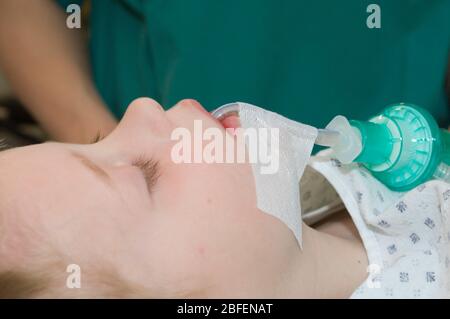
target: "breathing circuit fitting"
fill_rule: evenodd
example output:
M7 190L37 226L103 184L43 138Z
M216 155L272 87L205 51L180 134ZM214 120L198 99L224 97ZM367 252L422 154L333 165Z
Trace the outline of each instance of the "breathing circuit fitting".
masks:
M433 178L443 180L450 183L450 132L446 129L440 129L431 114L423 108L410 104L401 103L388 106L382 112L366 121L348 120L345 116L338 115L323 129L319 129L315 144L329 147L332 151L331 156L337 159L343 164L348 164L354 162L360 163L364 166L381 182L394 191L407 191ZM238 103L229 103L215 110L212 114L215 118L222 119L233 114L238 115L240 110Z
M324 128L320 130L315 144L326 146L332 148L332 156L345 164L353 162L362 163L375 177L392 190L399 191L407 191L430 179L435 178L450 182L450 132L445 129L440 129L432 116L426 110L414 105L401 103L389 106L379 114L366 121L347 120L344 116L337 116Z

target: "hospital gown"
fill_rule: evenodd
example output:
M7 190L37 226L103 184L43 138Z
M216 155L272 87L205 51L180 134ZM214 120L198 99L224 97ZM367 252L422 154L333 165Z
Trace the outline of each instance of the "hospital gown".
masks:
M352 294L351 298L450 298L450 184L436 180L432 180L408 192L395 192L390 190L371 175L365 168L358 164L342 165L339 161L328 158L327 151L311 158L301 182L301 199L303 220L313 222L345 206L352 218L358 230L368 255L368 277Z

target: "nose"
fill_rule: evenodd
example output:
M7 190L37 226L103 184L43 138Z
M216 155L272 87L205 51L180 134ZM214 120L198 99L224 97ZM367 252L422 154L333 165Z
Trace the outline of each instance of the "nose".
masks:
M169 139L172 128L173 130L173 125L167 116L166 112L160 104L154 100L149 98L140 98L135 100L129 105L125 114L118 127L119 131L126 132L128 136L132 136L142 138L149 137L161 139Z
M170 139L170 133L173 126L167 118L161 105L152 99L148 98L140 98L133 101L128 107L124 116L116 128L101 144L108 150L107 154L133 154L136 152L144 150L150 153L156 148L156 143Z
M170 123L166 117L164 110L161 105L154 100L149 98L140 98L135 100L129 105L125 114L119 125L118 129L131 130L136 130L140 131L144 130L147 134L151 133L156 135L160 135L167 131L170 126Z

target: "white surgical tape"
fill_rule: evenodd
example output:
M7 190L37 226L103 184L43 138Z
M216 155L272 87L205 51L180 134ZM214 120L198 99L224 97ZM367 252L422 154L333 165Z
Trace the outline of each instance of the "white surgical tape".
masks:
M279 165L277 170L271 174L264 174L266 165L259 160L252 164L252 169L255 180L257 201L257 208L281 220L292 230L300 246L302 245L302 223L299 190L299 181L309 160L317 133L317 129L288 119L280 115L246 103L239 103L239 116L241 127L245 129L252 128L260 129L265 128L274 128L279 130L279 140L274 140L268 133L265 137L264 141L258 140L259 145L266 143L270 152L278 156Z

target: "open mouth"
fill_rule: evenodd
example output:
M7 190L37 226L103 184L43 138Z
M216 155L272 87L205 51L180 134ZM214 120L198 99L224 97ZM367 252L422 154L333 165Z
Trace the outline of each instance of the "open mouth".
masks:
M212 112L211 111L211 116L220 122L222 126L226 129L228 128L235 129L240 127L239 112L239 105L236 103L231 103L222 106Z

